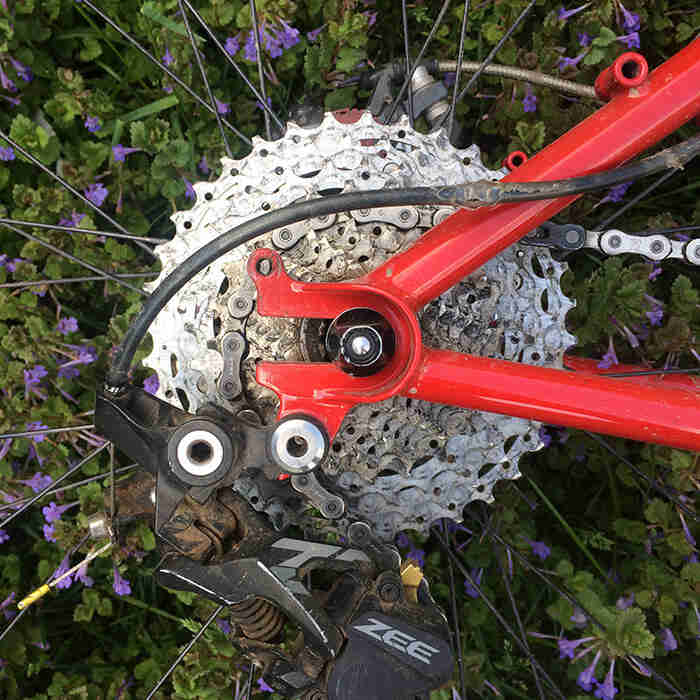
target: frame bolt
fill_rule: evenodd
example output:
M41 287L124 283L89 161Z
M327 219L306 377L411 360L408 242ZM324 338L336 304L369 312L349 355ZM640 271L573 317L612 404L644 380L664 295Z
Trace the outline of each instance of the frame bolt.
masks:
M397 577L391 572L387 572L381 576L378 582L377 589L379 596L383 601L391 603L397 602L400 599L402 591L402 584L401 579Z
M620 236L616 235L615 235L610 238L609 243L610 247L612 248L616 248L620 247L622 241L621 240Z

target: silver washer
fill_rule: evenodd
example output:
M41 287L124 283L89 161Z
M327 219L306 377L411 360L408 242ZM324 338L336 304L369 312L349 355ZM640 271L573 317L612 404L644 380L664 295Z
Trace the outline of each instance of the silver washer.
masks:
M314 423L301 419L290 419L279 424L272 434L270 445L272 455L281 467L293 474L302 474L313 470L319 465L325 455L326 449L326 441L322 432Z
M201 477L210 475L218 469L222 463L224 450L221 441L213 433L202 430L195 430L186 434L179 442L177 448L177 457L180 464L183 469L190 474ZM196 443L203 443L209 447L210 453L208 458L201 460L193 459L190 454L192 446Z

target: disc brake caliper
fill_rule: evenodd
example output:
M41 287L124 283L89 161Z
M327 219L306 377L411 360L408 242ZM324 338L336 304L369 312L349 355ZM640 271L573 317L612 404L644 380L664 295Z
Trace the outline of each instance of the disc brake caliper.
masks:
M317 447L316 460L324 459L328 445L322 427L299 417L265 428L207 405L193 416L139 389L127 385L115 393L99 392L95 416L96 428L147 471L119 485L117 524L138 518L151 519L162 557L156 572L157 581L168 588L195 592L228 607L236 627L236 644L264 667L265 680L282 695L312 699L419 697L450 679L453 661L445 618L430 596L426 582L399 572L400 558L395 548L375 540L367 524L354 523L347 529L352 548L282 536L231 487L244 471L264 473L272 481L284 473L305 477L313 464L298 457L298 438L308 441L305 450ZM278 646L286 622L301 632L296 644ZM271 452L284 439L287 459ZM332 581L330 587L316 585L318 575ZM293 419L302 424L289 430Z

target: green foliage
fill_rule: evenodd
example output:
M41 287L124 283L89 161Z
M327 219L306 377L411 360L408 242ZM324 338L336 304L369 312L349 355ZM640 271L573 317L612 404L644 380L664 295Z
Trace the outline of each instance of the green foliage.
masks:
M654 483L696 508L700 468L697 454L615 440L614 446L648 482L582 433L561 431L550 447L521 460L519 467L532 481L497 485L495 504L470 510L473 538L458 530L461 557L470 571L482 570L482 590L516 630L512 601L516 602L525 631L572 639L590 635L605 664L614 657L620 696L653 698L669 690L634 673L622 660L633 653L691 693L698 688L700 569L692 539L700 537L696 522L648 485ZM20 104L5 101L16 94L0 90L0 129L80 192L99 182L110 191L102 209L134 234L165 237L170 233L169 215L188 206L185 183L204 179L198 165L204 155L215 178L225 151L215 117L81 3L67 0L10 0L0 4L0 66L19 87ZM191 593L160 590L151 576L159 560L154 533L145 523L135 523L123 530L121 546L90 564L91 588L77 582L46 597L0 643L0 697L16 700L143 698L214 608ZM19 431L35 420L51 427L89 423L95 388L142 300L138 293L105 282L0 289L0 429ZM697 271L665 260L657 277L653 266L634 257L608 258L581 252L569 257L570 270L561 282L578 306L567 315L567 326L578 338L577 352L600 358L612 340L620 362L695 367L700 333L700 300ZM383 0L258 0L259 20L273 24L283 19L300 30L300 42L277 58L264 57L268 96L278 115L305 101L334 109L365 105L370 92L347 79L404 56L400 3ZM534 154L594 110L592 100L572 101L539 86L528 86L537 98L535 112L524 111L525 85L483 74L476 89L457 106L457 120L482 148L483 161L496 168L514 148ZM620 3L603 0L562 21L555 3L541 3L500 49L496 61L556 75L560 57L583 57L562 76L588 85L623 50ZM14 591L20 598L53 574L69 549L80 546L69 562L76 564L92 544L82 543L88 515L108 508L108 479L102 479L52 497L58 504L79 503L52 526L55 543L45 541L41 509L11 524L0 554L0 602ZM467 686L483 696L486 680L507 698L539 697L526 654L502 629L483 598L467 595L460 572L455 571ZM50 225L82 213L81 228L111 230L110 224L18 154L14 161L0 161L0 215ZM96 4L161 60L167 49L173 57L172 71L201 95L206 95L176 0L103 0ZM214 624L177 669L161 698L228 698L247 675L244 659ZM26 498L34 493L18 481L40 471L55 479L95 446L91 431L70 431L38 441L15 439L0 460L0 497ZM696 166L693 162L612 225L631 231L700 224ZM652 67L675 52L698 31L700 12L689 3L629 1L624 6L640 15L642 51ZM263 114L241 77L224 61L197 22L191 22L214 94L232 107L226 118L248 137L264 132ZM113 273L154 271L149 257L125 242L28 227L30 233L84 261ZM23 261L0 267L0 283L91 275L81 265L0 227L0 253ZM481 61L527 5L526 0L472 3L464 46L466 60ZM242 47L252 26L248 0L198 0L194 4L222 41L237 35ZM527 636L531 651L569 697L577 700L575 677L590 661L560 661L553 638ZM425 550L430 590L444 606L451 590L447 562L435 540L413 535L412 544ZM583 197L558 218L594 228L618 206L598 193ZM426 56L454 60L464 6L456 3L433 38ZM413 59L432 28L439 3L407 3ZM106 451L83 466L75 480L103 474L110 464ZM98 360L77 365L79 376L62 376L61 365L79 360L79 348L93 348ZM257 65L240 51L234 59L247 78L257 85ZM113 588L113 566L131 583L132 595L118 597ZM672 629L680 649L666 653L657 635L664 626ZM32 393L23 374L39 364L47 371ZM24 84L8 57L32 67L34 80ZM543 563L531 551L530 540L545 541L552 551ZM241 159L248 151L244 141L230 134L232 157ZM118 144L140 150L117 163L111 149ZM75 317L79 331L61 334L57 322ZM544 585L538 572L545 572L566 596ZM431 700L450 700L452 688L442 688ZM647 182L632 184L625 201L642 191ZM656 326L647 315L657 307L665 312ZM100 130L87 131L86 117L98 118ZM137 367L133 379L138 384L151 372ZM139 361L151 347L148 339L136 356ZM578 43L583 31L592 39L588 47Z

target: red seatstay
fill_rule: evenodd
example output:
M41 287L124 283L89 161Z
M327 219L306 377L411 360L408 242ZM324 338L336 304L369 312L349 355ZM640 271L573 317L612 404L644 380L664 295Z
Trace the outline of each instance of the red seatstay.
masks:
M572 358L567 361L576 371L550 369L423 347L416 311L578 198L574 195L566 198L497 206L473 210L460 210L422 236L410 249L396 255L363 278L341 283L307 283L289 278L276 251L261 249L252 255L247 268L258 289L258 313L273 316L334 318L349 308L369 307L385 315L396 333L396 351L390 363L374 376L354 377L327 363L259 363L257 381L275 391L280 399L280 418L301 412L322 422L332 439L349 409L355 404L377 401L398 395L527 418L691 450L700 450L700 393L696 376L606 378L593 362ZM641 153L700 113L700 37L648 75L637 87L617 86L607 104L505 177L503 181L538 181L562 179L613 168ZM259 260L270 260L270 274L260 273Z

